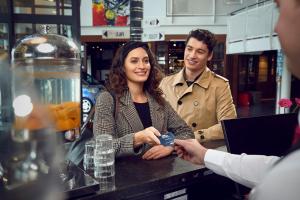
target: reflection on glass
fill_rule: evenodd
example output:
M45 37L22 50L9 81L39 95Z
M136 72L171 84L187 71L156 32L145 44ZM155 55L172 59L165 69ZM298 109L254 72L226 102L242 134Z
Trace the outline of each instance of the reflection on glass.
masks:
M17 14L24 14L51 15L60 15L71 16L72 14L72 4L71 0L38 0L31 1L25 0L15 0L13 1L14 9L14 13ZM55 6L57 5L56 2L58 1L59 5L59 7ZM59 9L59 13L57 13L57 8ZM3 6L0 7L1 9Z
M43 30L45 26L45 25L49 28L47 28L47 33L50 34L57 34L65 36L69 38L72 38L72 32L71 25L59 24L60 25L54 24L33 24L21 23L16 23L15 26L16 34L16 38L17 40L26 35L29 35L33 33L43 33L42 29ZM1 23L0 25L0 51L1 49ZM8 42L6 42L6 47L8 47Z
M56 0L34 0L34 4L36 5L51 6L55 7L56 3Z
M72 38L72 34L71 25L67 25L61 24L60 27L60 34L65 36L69 38Z
M111 191L115 190L115 175L111 176L102 178L96 178L96 179L99 183L100 187L100 191L107 192L107 191Z
M70 0L63 0L65 1L60 1L60 5L64 4L62 5L65 7L71 7L72 5L72 1Z
M8 43L7 24L3 23L0 23L0 54L3 53L7 52L8 47Z
M57 15L56 8L54 7L49 8L51 7L47 8L35 8L35 14L39 14L52 15Z
M60 10L61 15L67 16L71 16L72 14L72 9L62 8Z
M34 6L32 1L24 0L13 0L14 13L17 14L32 14L32 7Z
M11 82L10 75L10 68L8 60L8 54L2 51L2 53L0 50L0 71L1 69L0 78L0 147L2 147L2 150L4 150L3 145L4 144L3 139L5 136L4 132L8 130L9 130L9 126L7 125L10 120L12 115L11 109L10 80ZM4 151L0 151L0 163L2 159L5 159L6 151ZM0 178L1 176L1 165L0 167ZM9 147L5 150L10 151Z
M42 31L46 28L44 27L47 26L47 33L50 34L58 34L57 29L57 25L55 24L37 24L35 25L36 29L37 34L38 33L42 33L45 31Z
M14 7L14 13L17 14L32 14L32 8L30 7Z
M7 14L8 12L7 2L5 1L1 1L0 8L0 13L3 14Z
M26 35L32 34L33 32L33 28L32 24L26 23L15 23L15 36L16 40L17 40Z

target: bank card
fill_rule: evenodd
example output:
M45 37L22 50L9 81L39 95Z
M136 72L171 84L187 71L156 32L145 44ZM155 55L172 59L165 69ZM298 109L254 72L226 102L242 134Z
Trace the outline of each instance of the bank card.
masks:
M161 145L166 146L170 146L174 145L174 141L175 137L173 133L172 132L168 132L164 134L160 134L162 135L159 137L158 137L160 141Z

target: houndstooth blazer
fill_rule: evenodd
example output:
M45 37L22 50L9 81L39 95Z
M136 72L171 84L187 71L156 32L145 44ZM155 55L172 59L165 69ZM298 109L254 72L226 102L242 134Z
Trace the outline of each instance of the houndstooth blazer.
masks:
M135 152L133 146L133 137L135 133L144 129L143 125L136 110L129 91L127 90L117 103L117 108L115 114L114 100L111 94L107 91L101 92L97 99L95 107L95 113L93 127L94 137L100 134L111 134L114 139L114 145L116 156L133 155L140 155L150 148L148 145L143 145L138 152ZM194 134L189 126L177 114L167 102L164 106L159 105L151 95L147 94L152 124L162 135L168 131L173 132L176 138L185 139L194 138Z

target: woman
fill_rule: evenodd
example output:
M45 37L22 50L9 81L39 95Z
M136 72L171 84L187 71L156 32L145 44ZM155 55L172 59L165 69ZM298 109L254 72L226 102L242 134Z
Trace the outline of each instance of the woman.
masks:
M143 155L143 159L156 159L167 156L173 152L173 146L161 146L158 137L168 131L173 132L176 138L186 139L195 137L193 132L162 97L162 93L158 86L162 77L155 59L146 43L139 42L128 42L118 50L113 61L109 77L108 91L104 91L98 96L95 109L94 126L94 135L105 134L113 134L116 156L131 155Z

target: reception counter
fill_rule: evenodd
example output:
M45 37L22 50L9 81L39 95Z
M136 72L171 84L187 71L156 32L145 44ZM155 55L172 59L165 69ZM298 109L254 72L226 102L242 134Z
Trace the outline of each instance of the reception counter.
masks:
M136 200L140 199L151 200L159 199L164 200L205 199L223 199L224 195L231 195L233 190L233 184L226 179L213 173L203 166L192 164L179 158L175 154L161 159L148 161L138 157L127 157L117 158L115 164L115 174L114 181L105 184L93 178L93 175L85 172L80 168L72 164L64 163L59 169L58 174L53 171L52 176L46 175L37 180L24 185L13 188L7 188L4 191L0 189L1 198L10 200L21 199L30 199L37 200L42 199L46 195L50 195L55 199L70 199L75 200L79 199L86 200L102 199L109 200L127 199ZM58 189L56 195L51 188ZM62 192L65 194L61 197Z
M137 199L154 200L158 199L167 200L171 199L181 200L188 199L190 200L203 198L204 199L231 199L232 194L235 193L235 186L233 182L228 179L215 174L204 166L196 165L178 158L176 154L157 160L144 160L137 156L117 158L115 164L115 176L114 183L107 188L107 184L99 183L98 188L85 176L80 177L85 179L80 183L91 183L90 187L83 188L82 193L80 190L74 191L67 191L68 199L80 199L89 200L100 199L111 200L126 199L139 200ZM226 152L226 148L224 145L224 141L216 141L218 142L204 144L209 148L213 147Z
M151 161L144 160L138 157L124 157L116 160L115 169L116 173L115 178L115 187L105 190L98 190L93 193L82 196L78 193L74 196L70 190L69 192L69 199L115 199L171 199L179 196L183 199L187 199L188 194L191 186L198 184L205 179L202 178L212 173L203 166L198 166L190 163L179 158L175 155L173 155L168 157L157 160L149 160ZM100 188L102 188L101 183L100 184Z

